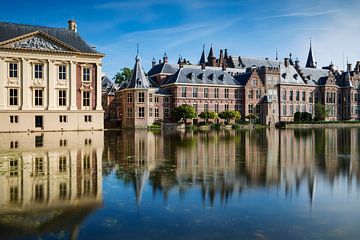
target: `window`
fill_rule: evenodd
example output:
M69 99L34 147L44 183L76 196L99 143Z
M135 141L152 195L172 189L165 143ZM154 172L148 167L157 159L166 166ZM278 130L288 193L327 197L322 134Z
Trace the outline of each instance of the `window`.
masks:
M14 115L11 115L10 118L10 123L18 123L18 116Z
M155 102L159 102L159 98L157 97L155 97Z
M204 98L208 98L208 88L204 88Z
M153 115L153 108L149 108L149 117L152 117Z
M9 196L9 200L11 203L15 203L18 202L19 191L18 186L11 186L10 189Z
M300 112L300 105L297 105L296 108L296 112Z
M90 169L90 156L89 154L85 154L83 157L83 168L85 171Z
M149 102L152 102L153 100L153 94L151 93L149 93Z
M36 184L35 187L35 201L43 201L44 197L44 188L43 184Z
M133 109L130 107L128 107L127 110L127 116L128 118L132 118L133 116Z
M219 104L215 104L215 112L218 113L219 111Z
M227 104L225 104L225 111L228 111L229 109L229 105Z
M293 90L290 90L290 101L293 101Z
M198 87L193 87L193 96L191 97L196 98L198 97Z
M42 157L36 157L35 160L35 175L43 175L44 173L44 162Z
M220 89L216 88L214 90L214 98L219 98L219 90Z
M252 81L252 85L255 86L257 85L257 79L253 79Z
M300 92L298 91L296 91L296 101L299 101L300 99Z
M59 159L59 172L66 172L66 167L67 169L66 164L66 160L67 162L66 156L60 156Z
M17 106L18 104L18 89L12 88L10 88L9 91L9 105L12 106Z
M10 148L12 149L16 148L15 149L19 147L19 142L17 141L11 141L10 144Z
M312 104L313 100L313 92L310 92L309 95L309 102L311 102Z
M224 98L229 98L229 89L224 89Z
M165 118L169 118L170 114L170 112L169 108L165 108L164 111L164 116Z
M66 106L66 90L59 90L58 93L58 105L61 106Z
M198 112L198 104L193 104L193 107L196 113Z
M313 106L311 105L309 105L309 112L312 113L313 113Z
M302 101L306 101L306 92L304 90L302 93Z
M61 139L59 143L60 147L62 147L65 146L63 147L67 146L67 140L65 139Z
M60 183L59 186L59 199L65 199L67 195L67 187L66 183Z
M66 123L67 121L67 116L65 115L60 115L59 118L59 122L62 123Z
M128 103L132 103L133 101L133 94L131 93L127 93L127 101Z
M145 93L143 92L139 92L138 95L138 102L142 103L145 102Z
M18 63L9 63L9 77L12 78L18 78Z
M210 111L209 110L209 105L208 104L204 104L204 112Z
M258 114L259 116L260 112L260 105L256 105L255 110L256 114Z
M41 89L35 89L34 92L34 100L35 106L43 106L43 90Z
M248 106L248 113L251 114L253 113L253 106L254 105L250 104Z
M251 88L248 93L248 98L251 99L253 98L253 91Z
M260 99L261 94L261 90L256 90L256 99Z
M306 112L306 105L303 105L302 108L302 112Z
M43 65L41 64L34 64L34 78L37 79L43 79Z
M287 115L287 106L285 105L282 106L283 110L283 115Z
M87 122L92 122L92 116L90 115L85 115L84 117L84 121Z
M164 103L169 103L169 97L164 97Z
M286 101L286 90L283 91L282 100L285 101Z
M181 95L182 97L186 97L187 93L186 95L186 87L182 87L181 90Z
M16 159L11 159L9 163L10 171L10 176L18 176L18 172L19 168L18 160Z
M40 136L35 136L35 147L43 147L43 142L44 138L43 140L43 135L38 135Z
M155 118L159 118L159 109L157 106L155 109Z
M83 70L83 76L82 74L83 78L83 81L90 81L90 68L86 67L84 67Z
M35 117L35 127L38 128L42 128L43 126L43 116L38 116L40 115L36 116Z
M145 116L145 108L143 107L139 107L138 110L138 117L140 118L144 118Z
M83 91L83 106L86 107L90 107L90 91Z
M293 105L290 105L290 115L291 115L295 114L293 112Z
M58 79L61 80L66 80L66 65L62 65L58 66Z

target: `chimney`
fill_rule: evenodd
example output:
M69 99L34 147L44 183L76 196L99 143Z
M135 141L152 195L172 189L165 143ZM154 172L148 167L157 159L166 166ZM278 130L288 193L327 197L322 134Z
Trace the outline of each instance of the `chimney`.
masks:
M284 63L285 67L288 67L289 65L289 58L284 58Z
M350 72L352 68L352 64L350 63L348 63L347 66L347 71Z
M220 49L219 61L218 65L219 67L223 65L223 51L224 50Z
M75 32L76 34L77 30L77 25L75 20L69 20L68 23L68 29Z
M357 61L355 69L356 73L359 74L360 72L360 61Z
M224 54L224 59L227 60L228 58L228 53L226 48Z
M226 64L223 63L222 66L222 71L226 71Z
M297 68L301 67L300 66L299 62L300 63L299 59L296 59L295 62L295 67Z

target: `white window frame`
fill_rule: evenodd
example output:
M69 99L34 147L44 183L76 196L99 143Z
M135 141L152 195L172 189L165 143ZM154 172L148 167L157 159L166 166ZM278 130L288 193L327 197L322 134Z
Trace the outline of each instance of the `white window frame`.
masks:
M67 90L61 89L59 90L58 91L58 107L66 107L67 105ZM61 95L60 92L65 92L65 96L59 96ZM63 101L65 101L65 104L63 104ZM62 104L59 103L61 102Z
M92 105L92 102L91 91L85 90L87 91L82 91L82 97L81 102L83 110L84 109L91 109ZM89 103L88 107L87 105L84 105L84 100L85 102L84 94L86 93L90 94L89 95L88 99Z
M44 64L40 63L34 63L33 66L33 79L44 79ZM39 69L36 68L39 67Z
M8 65L8 77L12 79L18 79L19 75L19 63L17 62L9 62ZM13 74L16 73L16 77L12 76L11 75L12 72ZM16 64L16 69L14 69L10 66L15 66Z
M62 65L58 65L58 80L62 80L63 81L67 80L67 66L64 64L60 64Z
M44 89L40 88L37 88L33 89L33 105L36 107L43 107L44 105L45 98L44 93ZM37 91L42 92L41 97L40 97L36 95ZM37 100L38 102L41 98L41 104L37 104Z
M91 72L92 68L89 66L83 66L82 69L81 73L82 75L82 81L85 82L91 82L92 76L92 70ZM90 71L88 72L90 73L85 73L86 70ZM85 77L86 76L88 77Z

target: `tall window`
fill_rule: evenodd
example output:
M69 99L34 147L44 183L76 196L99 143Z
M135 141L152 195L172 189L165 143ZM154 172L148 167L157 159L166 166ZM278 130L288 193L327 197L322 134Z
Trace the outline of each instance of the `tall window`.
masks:
M145 93L143 92L139 92L138 95L138 102L142 103L145 102Z
M253 106L254 105L250 104L248 106L248 113L251 114L253 113Z
M291 90L290 93L290 101L293 101L293 90Z
M296 101L300 101L300 92L298 91L296 91Z
M313 92L310 92L309 95L309 102L312 103L313 101Z
M85 107L89 107L90 105L90 91L83 91L83 106Z
M253 99L253 91L251 88L248 93L248 97L249 99Z
M9 77L12 78L18 78L18 63L9 63Z
M34 92L34 100L35 106L43 106L43 90L41 89L35 89Z
M42 157L36 157L35 160L35 175L43 175L44 173L44 162Z
M155 118L159 118L159 109L157 106L155 109Z
M18 104L18 89L12 88L10 88L9 91L9 105L12 106L17 106Z
M208 94L208 88L204 88L204 98L208 98L209 97Z
M224 108L225 106L225 111L228 111L229 110L229 106L230 105L226 104L225 104Z
M148 112L149 110L149 117L153 117L153 108L149 108Z
M149 93L149 102L152 102L153 100L153 94L151 93Z
M229 89L224 89L224 98L229 98Z
M306 92L304 90L302 93L302 101L306 101Z
M285 104L281 107L283 107L283 115L287 115L287 111L285 110L287 110L287 106Z
M58 79L61 80L66 80L66 65L59 65L58 68Z
M252 85L255 86L257 85L257 79L253 79L252 81Z
M283 101L286 101L286 90L284 90L283 93L282 97Z
M66 106L66 90L59 90L58 93L58 105L61 106Z
M132 93L127 93L127 102L129 103L133 102L133 97Z
M198 96L198 87L193 87L193 98L197 98Z
M86 67L84 67L83 70L83 81L90 81L90 68Z
M165 108L164 111L164 116L165 118L169 118L170 114L170 112L169 108Z
M182 97L186 97L187 93L186 95L186 87L183 86L181 89L181 95Z
M193 107L196 113L198 112L198 104L193 104Z
M145 108L143 107L139 107L138 110L138 117L140 118L144 118L145 116Z
M60 156L59 159L59 172L66 172L66 156Z
M133 109L130 107L128 107L127 110L127 116L128 118L132 118L133 116Z
M214 90L214 98L219 98L219 90L220 89L216 88Z
M256 90L256 99L260 99L261 94L261 90Z
M219 104L215 104L215 112L218 113L219 111Z
M170 101L169 97L164 97L164 103L169 103Z
M204 104L204 112L210 111L209 110L209 105L208 104Z
M34 64L34 78L37 79L43 79L43 65L41 64Z

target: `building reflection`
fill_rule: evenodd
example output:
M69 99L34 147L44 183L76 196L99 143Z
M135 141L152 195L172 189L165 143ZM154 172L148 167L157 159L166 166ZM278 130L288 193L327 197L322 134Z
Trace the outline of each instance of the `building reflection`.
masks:
M1 134L0 143L0 239L21 234L42 234L50 232L63 231L67 230L73 239L77 235L81 222L92 212L102 205L102 167L101 160L103 148L103 132L65 132L63 133L49 133L35 134L31 133L13 134Z
M141 203L141 196L145 184L150 184L153 194L161 194L166 201L171 191L178 192L180 197L186 197L186 192L192 189L199 189L203 202L213 204L216 199L225 202L235 193L242 193L247 190L258 188L276 189L286 196L290 197L302 190L308 192L309 202L313 202L319 178L331 187L345 177L347 181L346 187L350 188L352 184L358 184L360 179L359 152L360 131L356 128L338 129L319 129L279 130L270 128L261 130L247 131L191 132L166 132L159 134L146 131L123 131L115 133L106 133L105 140L104 171L115 169L117 177L133 187L137 202Z

